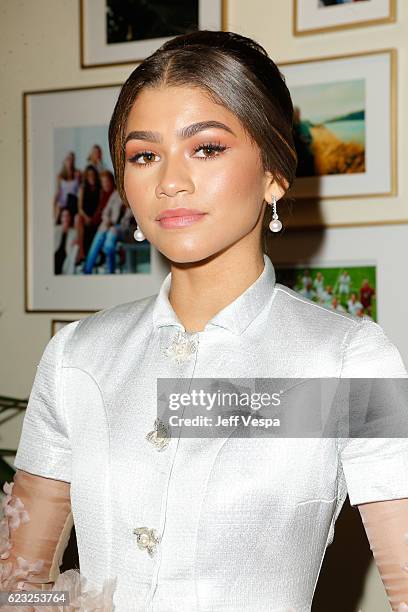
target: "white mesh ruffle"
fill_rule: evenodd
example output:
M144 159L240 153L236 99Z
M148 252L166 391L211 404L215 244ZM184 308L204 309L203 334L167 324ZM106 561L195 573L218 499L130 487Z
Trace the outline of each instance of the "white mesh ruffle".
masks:
M30 518L21 500L12 493L14 482L4 484L0 512L0 591L67 591L69 605L47 605L47 612L114 612L113 597L117 582L117 578L107 579L103 582L102 588L96 588L76 569L67 570L59 575L54 583L45 585L25 584L31 579L35 581L35 575L40 574L45 560L39 559L32 563L28 563L24 558L18 556L14 559L12 553L13 543L11 534L20 524L29 522ZM44 606L18 606L2 606L2 612L44 612Z

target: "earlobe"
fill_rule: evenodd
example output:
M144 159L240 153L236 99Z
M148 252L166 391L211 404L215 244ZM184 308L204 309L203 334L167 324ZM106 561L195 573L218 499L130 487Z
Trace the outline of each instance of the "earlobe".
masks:
M289 187L288 181L283 177L278 181L276 177L269 171L265 172L267 180L264 198L267 202L271 202L274 195L277 201L283 197Z

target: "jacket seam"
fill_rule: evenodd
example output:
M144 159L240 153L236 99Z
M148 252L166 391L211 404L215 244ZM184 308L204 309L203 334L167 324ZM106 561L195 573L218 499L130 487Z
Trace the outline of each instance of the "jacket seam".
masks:
M109 550L112 551L113 528L112 523L112 514L111 510L112 506L112 501L111 480L112 476L111 455L111 431L106 404L102 390L98 382L90 372L77 366L67 365L62 365L62 369L79 371L86 375L95 385L97 389L101 399L104 411L107 429L108 441L107 473L107 478L105 484L104 494L107 501L107 506L105 509L105 518L109 534L110 541L109 544ZM112 554L110 553L106 566L107 570L107 575L111 576L112 564Z
M359 323L348 318L350 315L345 314L331 310L312 301L303 299L299 295L299 297L293 295L284 289L283 286L275 286L276 290L281 292L287 295L291 298L295 300L312 306L318 309L324 310L327 313L338 316L347 320L351 320L355 323Z

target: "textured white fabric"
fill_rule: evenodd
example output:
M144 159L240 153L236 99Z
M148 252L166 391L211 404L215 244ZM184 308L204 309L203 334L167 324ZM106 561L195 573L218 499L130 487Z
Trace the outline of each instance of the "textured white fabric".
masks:
M325 550L333 538L334 524L349 489L351 504L408 497L408 442L404 439L235 438L211 439L174 438L160 451L145 435L152 431L157 414L156 383L158 377L200 378L223 377L407 377L399 352L376 323L321 307L276 282L273 265L265 255L265 268L259 278L242 294L212 318L201 332L191 336L199 346L179 364L165 352L179 330L185 331L167 299L172 275L165 278L158 295L111 308L64 327L49 343L40 362L23 425L15 466L31 473L71 482L71 499L82 574L100 586L105 578L119 576L115 596L116 612L211 612L309 611ZM154 529L161 539L153 556L138 546L134 528Z

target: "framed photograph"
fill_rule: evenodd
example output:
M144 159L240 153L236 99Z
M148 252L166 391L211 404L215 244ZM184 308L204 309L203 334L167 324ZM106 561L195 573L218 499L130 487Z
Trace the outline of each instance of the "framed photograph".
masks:
M396 144L396 51L391 49L366 53L307 60L280 64L292 97L295 111L294 134L298 158L297 178L291 192L292 197L319 200L325 199L368 198L397 195ZM348 221L363 223L373 221L372 205L367 208L367 215ZM377 222L390 220L392 216L378 217Z
M279 264L275 269L277 282L289 287L301 295L326 308L360 317L368 318L377 322L376 295L376 268L375 261L373 264L347 261L346 265L339 265L339 262L321 262L313 261L313 264L298 264L294 266L290 264Z
M368 26L392 22L396 21L396 0L293 0L293 34L297 36L320 33L347 28Z
M297 231L286 232L276 236L276 240L270 257L275 269L277 281L285 285L287 280L291 283L295 275L295 285L299 286L299 266L303 272L306 268L314 280L319 270L325 278L325 284L329 284L339 292L341 275L344 270L351 276L351 282L343 284L351 289L359 290L364 280L368 279L370 288L374 290L375 294L371 292L372 317L382 326L393 342L397 344L404 358L408 361L408 329L406 325L406 317L408 298L408 285L405 281L406 262L401 254L405 252L408 239L408 224L389 225L339 228L327 228L323 230Z
M62 320L52 319L51 322L51 337L53 337L57 332L68 324L72 322L74 322L74 320Z
M81 31L80 35L81 47L80 51L82 68L123 64L140 62L156 50L169 39L177 35L201 29L224 30L226 25L226 0L154 0L84 0L80 0L80 21Z
M94 87L33 92L25 92L24 97L25 218L26 311L57 312L91 312L156 293L168 269L166 259L146 241L136 242L133 235L136 226L132 211L122 203L116 188L108 143L108 125L119 90L118 84Z

